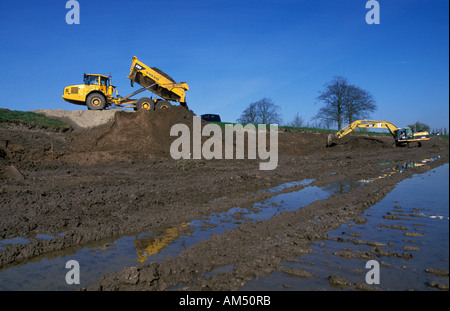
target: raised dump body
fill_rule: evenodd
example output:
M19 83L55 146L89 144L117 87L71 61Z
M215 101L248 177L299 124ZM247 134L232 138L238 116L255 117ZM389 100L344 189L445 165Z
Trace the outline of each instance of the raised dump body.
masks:
M137 83L141 86L159 96L167 101L172 101L179 102L183 105L186 105L185 96L185 91L190 89L189 88L186 82L177 83L169 76L157 68L153 67L149 67L140 61L134 55L128 78L131 80L132 87L135 81Z

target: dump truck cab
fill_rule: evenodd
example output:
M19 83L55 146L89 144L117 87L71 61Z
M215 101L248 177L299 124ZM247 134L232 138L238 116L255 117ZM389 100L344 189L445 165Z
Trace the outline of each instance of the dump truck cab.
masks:
M108 77L101 75L88 74L84 74L84 84L85 86L89 86L92 90L100 90L103 94L107 94L108 81Z
M113 96L115 89L115 87L111 85L111 76L107 76L98 74L83 74L83 84L66 86L62 97L66 101L74 104L85 105L91 110L100 110L112 104Z

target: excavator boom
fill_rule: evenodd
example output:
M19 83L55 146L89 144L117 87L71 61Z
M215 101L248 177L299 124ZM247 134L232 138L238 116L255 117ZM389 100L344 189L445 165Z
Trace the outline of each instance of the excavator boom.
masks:
M385 121L362 120L357 120L347 126L337 133L336 135L338 138L342 138L344 136L357 129L358 128L369 128L384 129L388 129L393 136L395 131L395 130L399 129L393 124L389 122Z

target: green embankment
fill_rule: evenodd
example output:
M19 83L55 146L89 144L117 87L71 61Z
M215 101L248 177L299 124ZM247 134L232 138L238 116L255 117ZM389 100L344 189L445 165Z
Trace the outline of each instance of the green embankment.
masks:
M35 113L33 112L19 111L4 109L0 108L0 122L18 122L33 126L37 125L44 128L68 129L71 127L69 125L57 119L50 118L42 114Z

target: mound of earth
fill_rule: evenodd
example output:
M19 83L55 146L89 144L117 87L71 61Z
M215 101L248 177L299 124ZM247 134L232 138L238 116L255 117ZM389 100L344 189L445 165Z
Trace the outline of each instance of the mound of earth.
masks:
M74 138L70 148L70 152L66 152L63 157L64 160L81 164L93 164L101 162L127 159L132 160L143 160L161 157L169 157L171 144L179 136L170 136L171 127L177 124L184 124L188 127L191 134L191 152L192 152L194 112L181 107L173 107L172 109L155 111L141 111L135 112L115 111L112 120L94 128L88 129L78 134ZM288 133L281 129L278 134L278 147L281 154L302 155L327 151L326 143L328 132L306 132L299 134ZM348 135L340 140L333 148L338 151L357 149L368 149L393 148L393 137L386 136ZM246 133L244 144L244 157L248 158L248 136ZM224 153L226 148L224 131L222 127L222 158L225 158ZM267 131L266 142L267 150L273 146L270 140L269 130ZM236 152L236 136L233 137L233 152ZM209 135L201 137L202 143L209 139ZM209 123L201 120L201 128Z
M85 164L96 163L100 161L125 159L138 160L144 160L154 156L168 156L170 152L170 148L171 144L177 137L170 136L171 127L176 124L186 124L192 133L194 113L182 107L174 107L166 110L129 112L121 111L116 112L112 121L97 127L83 131L74 137L68 154L64 155L63 159ZM201 121L203 126L207 122Z
M5 163L3 167L11 162L11 158L17 160L48 161L54 158L65 162L81 164L93 164L124 160L135 161L153 160L163 158L170 158L170 147L177 136L170 136L170 130L174 124L185 124L191 132L191 152L194 112L183 107L177 106L167 110L130 112L119 109L97 111L85 110L68 111L64 110L36 110L35 112L59 119L71 125L77 130L64 136L37 130L32 136L21 131L5 131L5 138L12 143L7 154L6 148L0 149L0 160ZM373 136L353 133L340 139L332 147L326 148L328 132L320 131L306 131L300 130L294 133L280 127L278 134L278 153L292 156L353 151L359 152L363 150L383 150L395 148L393 137L380 135ZM248 136L245 135L244 157L248 158ZM222 158L225 158L225 136L222 131ZM266 150L273 146L267 133ZM51 154L51 138L54 142L54 153ZM18 127L18 125L4 123L5 128L13 126ZM26 145L18 145L13 141L21 141ZM202 142L208 140L209 136L203 136ZM201 121L202 128L209 123ZM233 144L234 152L236 151L236 140ZM23 137L14 137L13 134L17 136L23 134Z
M362 148L366 149L385 148L394 148L394 138L391 136L384 136L380 135L375 136L359 134L360 135L351 135L351 134L335 140L330 146L330 148L337 149L353 149Z

